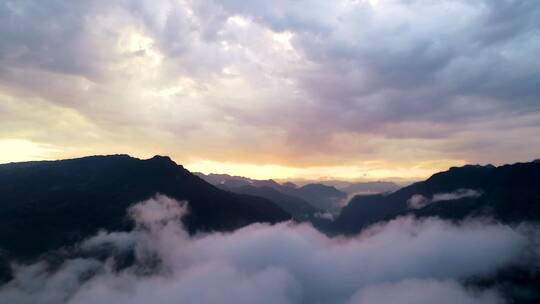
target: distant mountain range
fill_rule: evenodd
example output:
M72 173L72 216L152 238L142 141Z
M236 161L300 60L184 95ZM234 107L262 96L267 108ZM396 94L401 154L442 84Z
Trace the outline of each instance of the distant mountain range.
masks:
M351 194L366 193L372 194L377 193L392 192L402 188L397 184L393 182L383 181L377 181L355 182L339 180L304 180L299 185L315 184L319 184L333 187L344 193L351 195ZM248 185L257 186L266 186L275 187L284 186L294 188L298 188L299 184L291 181L287 181L282 183L277 182L271 179L267 180L258 180L240 176L236 176L225 174L217 174L213 173L207 174L196 172L194 174L204 179L211 184L218 185L220 184L233 187Z
M212 174L194 173L213 185L232 192L252 194L266 198L275 202L291 214L297 219L305 219L310 218L317 213L328 213L333 216L337 216L341 210L342 206L346 204L348 198L355 194L362 193L382 193L391 192L399 189L399 186L390 182L368 182L356 183L341 181L330 181L318 183L308 183L302 186L299 186L291 182L286 182L281 184L273 180L259 180L238 176L233 176L225 174ZM312 206L307 208L306 204Z

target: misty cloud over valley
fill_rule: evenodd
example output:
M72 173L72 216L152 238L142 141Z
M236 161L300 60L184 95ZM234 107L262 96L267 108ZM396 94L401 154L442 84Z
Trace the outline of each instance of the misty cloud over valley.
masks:
M524 224L517 226L499 224L489 220L466 220L454 223L433 218L417 219L410 217L403 217L375 225L354 237L329 238L309 225L286 222L274 225L253 224L229 233L203 233L190 236L182 227L179 221L189 209L189 202L180 202L162 195L158 196L130 207L129 213L136 223L135 229L127 232L102 231L75 246L81 255L68 258L53 267L43 260L30 265L15 265L14 280L0 288L2 303L171 303L436 303L504 303L497 286L482 287L466 282L475 277L489 277L508 267L533 263L531 253L538 254L539 248L531 241L538 236L537 227ZM125 268L117 269L114 264L131 254L133 262ZM83 255L93 251L108 252L99 259ZM537 263L527 267L539 267Z
M424 207L432 203L444 201L458 200L464 198L473 197L477 197L482 195L481 191L470 189L459 189L455 191L448 193L440 193L434 194L432 198L427 198L422 195L416 194L414 195L407 201L409 208L415 209L419 209Z

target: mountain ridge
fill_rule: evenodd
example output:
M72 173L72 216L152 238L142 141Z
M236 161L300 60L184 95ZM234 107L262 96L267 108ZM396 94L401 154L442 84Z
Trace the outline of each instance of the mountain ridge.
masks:
M181 201L188 201L189 212L183 220L188 232L205 231L228 231L256 222L265 222L274 223L290 219L290 215L272 202L263 198L223 191L192 174L182 166L177 164L167 156L157 156L147 159L134 158L124 154L92 156L54 161L42 161L2 164L0 170L0 248L19 257L31 258L43 252L75 243L99 229L116 230L122 231L130 228L132 224L124 218L126 210L132 204L149 198L159 193Z
M398 216L410 214L421 217L430 216L436 216L445 219L460 219L470 216L488 216L504 222L509 222L529 219L535 221L540 220L540 169L540 163L534 162L508 164L496 167L492 165L467 165L460 167L453 167L446 171L436 173L424 181L418 182L387 195L373 195L355 196L343 210L334 223L334 232L350 234L357 233L364 228L379 221L389 220ZM410 203L414 196L418 199L424 200L425 206L417 209L410 208ZM469 196L457 195L456 191L462 190L476 191L479 195ZM441 202L434 203L434 198L438 195L446 199Z
M258 180L240 176L236 176L225 174L204 174L197 171L195 174L210 183L218 187L231 191L241 193L247 189L242 190L242 188L247 186L256 187L270 187L280 192L284 195L300 199L307 202L314 208L322 212L329 212L336 216L342 206L351 195L359 193L372 193L391 192L400 188L395 183L387 182L336 182L312 182L304 184L300 186L290 182L285 182L281 184L272 179L264 180ZM258 190L259 194L264 197L269 198L277 195L264 191ZM312 215L303 214L298 218L306 218ZM255 188L248 191L254 192ZM284 197L280 197L283 202ZM298 213L295 212L298 217Z

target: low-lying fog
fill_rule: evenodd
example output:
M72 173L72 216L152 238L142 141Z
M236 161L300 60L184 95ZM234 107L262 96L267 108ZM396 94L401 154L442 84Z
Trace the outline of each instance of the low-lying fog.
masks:
M58 268L52 271L45 261L30 265L16 265L15 280L0 289L1 303L131 303L384 303L500 303L502 297L493 289L478 289L464 284L464 280L473 276L486 276L503 267L521 263L529 263L531 244L530 226L511 227L486 220L468 220L456 224L432 218L419 220L409 217L404 217L374 226L353 238L329 238L308 224L281 223L276 225L254 224L230 233L214 233L189 236L183 229L179 220L188 210L188 205L159 195L152 199L139 203L130 209L130 216L136 221L136 228L130 232L101 232L77 246L77 250L88 253L108 247L117 255L134 251L135 259L133 265L118 271L113 258L99 260L87 257L69 258Z

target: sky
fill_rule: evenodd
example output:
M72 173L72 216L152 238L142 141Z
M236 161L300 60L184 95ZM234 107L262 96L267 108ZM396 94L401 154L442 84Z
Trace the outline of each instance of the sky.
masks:
M467 163L500 164L540 159L540 2L500 0L470 1L351 1L302 0L251 1L229 0L99 1L0 1L0 163L18 161L78 157L87 155L124 153L143 158L165 154L192 171L224 173L260 178L420 179L449 167Z

